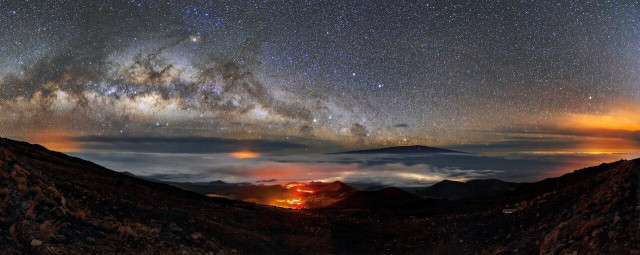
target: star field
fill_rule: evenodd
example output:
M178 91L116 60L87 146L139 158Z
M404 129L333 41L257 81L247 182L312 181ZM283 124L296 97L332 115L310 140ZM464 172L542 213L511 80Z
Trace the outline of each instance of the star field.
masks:
M630 151L640 147L640 49L640 4L629 1L387 1L0 1L0 135L37 141L41 137L74 137L95 136L118 137L210 137L286 141L311 145L311 150L330 150L331 144L347 147L372 147L385 145L420 144L439 146L463 146L494 145L503 150L554 151Z

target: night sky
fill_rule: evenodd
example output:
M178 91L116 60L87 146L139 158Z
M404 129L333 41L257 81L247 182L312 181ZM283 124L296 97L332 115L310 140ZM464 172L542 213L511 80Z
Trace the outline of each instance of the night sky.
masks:
M521 152L574 153L629 152L640 151L640 5L635 1L422 1L12 1L0 0L0 136L32 141L60 151L177 151L232 152L238 150L310 152L338 151L342 149L417 144L488 153Z

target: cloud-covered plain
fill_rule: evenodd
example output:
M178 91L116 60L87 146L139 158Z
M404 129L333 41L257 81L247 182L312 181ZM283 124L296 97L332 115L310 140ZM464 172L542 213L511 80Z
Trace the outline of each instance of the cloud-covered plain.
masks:
M640 154L608 154L604 155L576 154L551 155L547 154L512 154L505 156L485 156L469 154L408 155L403 156L383 155L351 155L323 154L284 156L265 156L247 159L236 159L227 154L169 154L147 153L74 153L74 155L93 161L119 171L127 171L140 176L166 181L180 181L203 182L222 180L226 182L264 183L265 179L272 183L284 183L296 181L341 181L349 183L365 183L404 187L415 187L426 186L446 179L462 181L477 179L496 178L509 181L529 182L560 175L580 168L625 158L629 159L640 156Z

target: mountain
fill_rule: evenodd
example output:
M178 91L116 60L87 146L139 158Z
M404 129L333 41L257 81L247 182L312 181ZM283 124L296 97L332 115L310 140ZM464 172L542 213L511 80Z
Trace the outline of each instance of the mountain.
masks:
M292 210L206 196L161 183L152 182L109 170L90 162L48 150L41 146L0 138L0 249L6 254L93 254L114 253L137 254L275 253L298 254L321 253L361 254L365 253L436 254L567 254L578 253L601 254L640 254L640 159L619 161L579 170L562 176L522 185L499 196L432 203L417 196L394 188L370 192L354 192L337 202L335 209ZM340 183L327 186L329 190L345 190ZM390 207L397 210L370 210Z
M313 193L302 196L306 208L324 208L329 207L333 204L346 198L357 191L356 189L350 186L339 181L333 181L335 182L328 183L314 182L306 184L304 188L311 190L313 190Z
M135 178L128 175L109 170L93 163L48 150L41 146L0 138L0 248L6 254L33 253L75 254L98 253L172 253L260 253L266 251L270 253L283 253L326 250L328 240L317 239L312 231L300 227L305 225L316 226L316 218L287 210L218 198L211 198L168 185ZM292 241L297 239L316 240L312 243Z
M518 210L512 220L521 227L510 230L511 238L502 248L495 247L493 251L500 252L517 249L525 253L566 253L574 251L590 251L594 253L640 253L640 195L639 191L640 171L640 159L630 161L624 160L608 164L578 170L560 177L547 179L537 182L523 185L494 200L506 208L514 208ZM527 238L513 238L514 236Z
M341 152L335 154L406 154L429 153L463 153L463 152L433 147L424 146L416 145L411 146L400 146L380 148L376 149L360 150Z
M466 182L462 182L447 180L442 181L422 190L416 191L417 194L423 197L440 198L445 198L451 200L474 198L495 197L502 195L520 186L522 184L501 181L496 179L487 179L483 180L471 180Z
M323 194L345 194L352 193L358 190L346 184L339 181L335 181L330 183L313 182L309 184L307 184L307 186L313 189L318 193Z
M225 182L220 180L215 180L217 181L213 181L209 182L209 184L216 185L225 185L229 184Z
M427 201L416 195L397 188L387 188L375 191L358 191L351 194L345 198L327 207L334 208L359 209L385 209L397 207L402 207L416 205Z

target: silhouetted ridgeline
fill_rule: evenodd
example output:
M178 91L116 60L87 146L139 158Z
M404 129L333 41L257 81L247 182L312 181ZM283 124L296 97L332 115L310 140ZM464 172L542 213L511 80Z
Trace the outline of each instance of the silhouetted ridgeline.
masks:
M375 149L359 150L342 152L336 153L334 154L408 154L431 153L465 153L462 152L440 148L424 146L416 145L411 146L400 146L390 147Z

